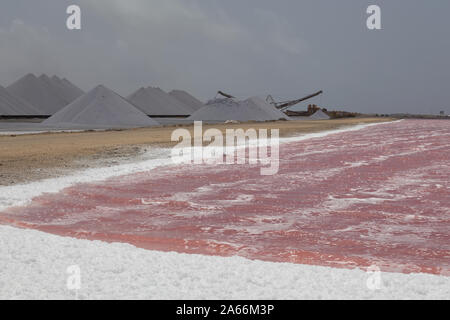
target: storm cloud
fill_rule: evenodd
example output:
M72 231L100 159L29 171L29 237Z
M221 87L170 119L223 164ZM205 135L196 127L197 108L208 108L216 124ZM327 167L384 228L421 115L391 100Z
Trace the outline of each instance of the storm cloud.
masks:
M68 78L83 89L88 90L98 84L104 84L125 96L141 86L159 86L167 91L176 88L184 89L204 100L212 98L219 89L244 98L255 95L271 94L278 99L290 99L322 89L326 93L315 101L325 107L367 112L390 113L397 112L436 113L443 109L450 114L450 53L449 26L450 2L437 0L432 2L413 0L384 1L328 0L282 1L250 0L246 1L226 0L199 1L189 0L81 0L77 1L55 0L26 1L22 0L3 0L0 5L0 85L7 86L28 72L54 74ZM366 8L375 1L382 9L382 30L368 30L366 26ZM72 4L80 5L82 13L82 29L78 31L66 29L66 7Z

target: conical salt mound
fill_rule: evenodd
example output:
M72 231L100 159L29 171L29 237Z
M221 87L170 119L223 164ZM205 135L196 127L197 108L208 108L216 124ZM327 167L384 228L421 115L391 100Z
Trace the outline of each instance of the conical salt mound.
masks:
M188 106L184 105L179 101L165 92L159 88L147 87L149 88L141 88L127 98L127 99L143 112L151 116L156 116L160 117L169 116L187 116L192 114L192 110Z
M158 123L149 117L119 95L106 87L100 85L76 100L43 122L41 124L62 127L74 127L79 126L84 127L97 128L145 127L158 125Z
M42 114L38 110L28 103L20 98L13 95L0 85L0 116L37 116Z
M267 118L271 118L267 120L278 120L282 119L289 120L289 117L284 113L270 104L260 97L256 96L250 98L246 100L249 105L257 107L263 110L266 115Z
M286 115L269 104L262 99L257 97L253 97L243 101L238 101L229 98L221 99L215 99L210 101L202 108L189 117L188 120L200 121L225 121L229 120L242 121L265 121L285 119L290 119Z
M53 85L59 88L63 96L64 97L70 102L74 101L76 99L84 94L84 91L74 85L69 81L65 79L63 79L63 80L56 76L53 76L51 79Z
M204 103L203 103L199 100L185 91L181 90L173 90L168 94L175 98L182 103L187 106L194 112L204 107Z
M79 96L75 91L68 95L67 90L62 88L46 75L42 75L38 78L32 74L28 74L11 85L6 88L12 94L25 100L39 110L41 114L47 115L51 115L60 110Z
M327 120L331 118L325 113L321 110L318 110L312 115L308 118L315 120Z
M42 81L47 87L48 91L53 93L54 95L58 97L61 102L61 106L60 109L65 106L72 102L79 97L85 93L80 89L76 87L68 81L64 82L56 76L54 76L51 78L44 74L37 78Z

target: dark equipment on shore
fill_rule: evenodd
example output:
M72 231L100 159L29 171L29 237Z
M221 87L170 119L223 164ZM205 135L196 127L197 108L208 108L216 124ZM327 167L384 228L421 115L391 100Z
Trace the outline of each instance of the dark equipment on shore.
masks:
M324 92L321 90L317 92L302 98L294 100L281 102L275 102L272 96L270 94L267 98L266 101L271 104L275 106L276 108L281 110L283 111L287 109L304 101L305 101L320 95Z
M221 91L218 91L216 96L217 98L217 95L221 95L227 98L235 98L235 97L229 94L225 93Z

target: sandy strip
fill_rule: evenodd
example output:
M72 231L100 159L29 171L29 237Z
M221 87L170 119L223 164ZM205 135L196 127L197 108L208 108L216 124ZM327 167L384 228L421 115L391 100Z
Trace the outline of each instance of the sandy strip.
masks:
M173 130L182 127L192 130L192 125L180 125L163 127L125 130L92 132L50 133L0 136L0 185L12 185L65 175L75 170L113 165L118 162L133 161L145 152L147 147L170 146L175 144L170 141ZM362 123L375 123L389 121L391 119L371 118L346 119L313 121L281 121L258 123L226 124L204 125L204 130L211 128L217 128L223 131L230 128L280 129L280 136L285 137L309 133L331 130Z

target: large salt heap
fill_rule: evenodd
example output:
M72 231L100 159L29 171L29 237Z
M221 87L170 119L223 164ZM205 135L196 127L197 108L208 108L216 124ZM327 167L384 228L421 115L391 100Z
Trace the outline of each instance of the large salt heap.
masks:
M288 121L289 117L259 97L253 97L243 101L239 101L229 98L210 100L205 106L194 113L188 120L200 121L226 121L230 120L241 121L265 121L285 119Z
M157 122L149 117L119 95L106 87L100 85L65 107L43 122L41 123L46 126L77 128L76 127L97 129L102 128L119 128L146 127L159 125Z
M312 115L309 118L313 120L327 120L331 118L324 112L321 109L317 111Z
M79 88L66 79L61 79L57 76L53 76L51 79L53 85L59 88L61 93L63 97L69 101L69 103L74 101L76 99L84 94L84 91Z
M187 116L192 114L192 110L187 106L182 103L178 100L165 92L159 88L150 87L146 88L141 88L126 98L143 112L150 116L163 117L168 116L172 117L177 116Z
M175 98L182 103L190 108L192 112L194 112L204 107L204 103L199 100L185 91L181 90L173 90L168 94Z
M14 95L19 97L26 101L40 111L40 114L51 115L60 110L82 94L82 91L68 81L60 82L55 78L50 78L46 75L41 75L38 79L34 74L29 74L7 87L7 90Z
M0 116L36 116L41 115L40 111L25 101L20 98L15 96L0 85Z

